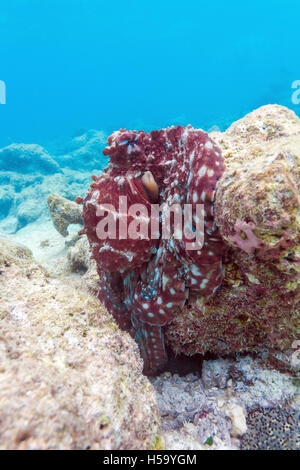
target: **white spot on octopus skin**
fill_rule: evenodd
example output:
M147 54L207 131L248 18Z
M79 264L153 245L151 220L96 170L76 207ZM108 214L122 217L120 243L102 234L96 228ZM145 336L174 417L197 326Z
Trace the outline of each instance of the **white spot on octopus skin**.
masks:
M163 289L165 290L167 284L169 280L169 278L164 274L162 275L162 279Z
M201 276L202 274L199 270L199 269L196 265L192 265L191 269L191 273L192 272L194 276Z
M200 169L198 173L198 176L201 178L205 175L207 170L207 166L205 165L203 165Z
M101 253L105 251L110 251L114 253L116 253L127 258L129 260L127 261L132 261L135 255L135 253L123 251L117 250L112 247L108 244L104 244L99 250L99 253Z
M214 170L213 169L209 169L207 172L208 177L210 177L214 176Z
M207 279L203 279L203 280L200 285L200 288L203 289L204 289L206 285L208 282L208 280Z

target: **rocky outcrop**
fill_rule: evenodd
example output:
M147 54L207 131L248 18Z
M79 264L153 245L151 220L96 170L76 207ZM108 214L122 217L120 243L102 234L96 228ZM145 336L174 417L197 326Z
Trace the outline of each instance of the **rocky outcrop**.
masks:
M142 374L142 364L136 344L127 333L119 331L112 319L95 297L88 294L83 280L76 281L52 278L32 259L30 250L7 241L0 241L0 422L0 449L147 449L155 445L158 422L158 412L154 392L150 383Z
M223 239L229 248L224 258L225 278L221 286L212 298L196 298L190 302L167 329L166 333L169 344L175 351L190 354L212 352L219 354L247 351L289 351L299 332L300 292L300 150L300 120L293 112L280 106L264 106L234 124L224 133L215 132L210 135L221 149L227 169L218 183L215 202L215 219Z
M54 226L59 233L65 238L68 234L68 226L72 224L76 224L83 225L83 220L81 214L81 210L79 206L74 202L67 200L67 199L52 193L48 196L47 201L48 206L49 210Z
M39 145L33 144L13 144L0 150L0 231L11 234L15 233L26 225L39 219L44 221L49 216L46 201L47 197L53 192L72 201L79 195L84 195L90 182L90 174L96 171L100 172L106 164L106 158L101 156L101 150L105 144L105 136L103 132L91 130L74 137L68 143L52 145L49 151Z

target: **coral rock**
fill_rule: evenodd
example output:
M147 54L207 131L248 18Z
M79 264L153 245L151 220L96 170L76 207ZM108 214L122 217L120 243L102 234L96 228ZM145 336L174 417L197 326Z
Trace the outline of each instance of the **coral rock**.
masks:
M68 251L67 256L71 272L85 272L92 269L96 268L96 263L91 257L91 252L89 244L86 236L82 236L76 241L75 245L70 247Z
M73 284L71 279L53 279L34 262L28 249L5 241L0 241L0 405L0 449L151 449L155 441L158 423L158 412L153 389L147 378L142 375L142 364L136 344L126 332L121 332L103 307L99 305L98 299L88 294L84 286L84 280Z
M48 206L51 217L55 228L62 236L66 237L68 234L68 226L72 224L76 224L83 225L83 220L81 215L81 211L76 203L68 200L58 195L52 193L48 196L47 201Z

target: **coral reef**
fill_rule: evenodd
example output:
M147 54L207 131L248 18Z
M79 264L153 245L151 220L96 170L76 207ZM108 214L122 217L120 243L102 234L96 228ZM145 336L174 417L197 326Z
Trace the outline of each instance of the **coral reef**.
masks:
M135 337L139 343L147 372L157 371L167 361L162 327L171 322L177 313L191 297L198 295L209 297L216 291L222 281L223 275L221 257L225 246L220 239L213 215L213 204L216 184L223 171L223 164L220 151L204 131L179 126L149 133L121 130L112 134L108 140L108 146L103 152L110 157L109 167L98 177L93 177L94 181L85 199L78 198L78 202L83 204L84 232L88 237L98 269L100 280L100 299L118 320L120 325L128 328L131 320ZM188 203L192 209L189 221L185 217L183 237L178 237L178 226L174 220L170 224L168 237L164 233L171 208L181 217ZM104 237L99 236L99 230L106 222L106 211L117 221L116 232L106 232ZM146 234L139 231L138 237L126 236L133 225L146 223ZM162 227L158 215L152 213L154 203L161 206ZM139 215L131 213L130 207L127 218L127 207L139 203ZM120 197L126 197L126 209L119 208ZM156 235L150 234L150 223L156 223ZM126 228L125 237L121 232L123 223ZM194 240L185 232L188 226ZM199 223L202 215L204 220L203 226ZM201 215L197 209L201 206Z
M48 196L47 201L48 206L49 210L54 226L59 233L65 238L69 233L67 229L70 224L76 224L83 225L83 220L81 215L81 211L77 204L53 193Z
M213 132L211 136L221 149L226 169L217 186L215 202L215 219L223 239L229 248L223 259L225 278L216 295L209 299L197 297L191 300L165 330L167 342L176 352L188 354L211 352L221 355L233 352L252 351L258 352L269 351L273 354L273 363L281 367L275 353L289 349L299 333L300 289L300 206L299 198L300 180L300 119L291 111L281 106L264 106L234 124L224 133Z
M155 443L159 420L154 390L142 372L142 364L137 345L127 333L119 330L111 317L99 303L98 299L88 294L83 278L53 278L32 259L30 251L22 246L1 240L0 245L0 408L0 449L151 449Z

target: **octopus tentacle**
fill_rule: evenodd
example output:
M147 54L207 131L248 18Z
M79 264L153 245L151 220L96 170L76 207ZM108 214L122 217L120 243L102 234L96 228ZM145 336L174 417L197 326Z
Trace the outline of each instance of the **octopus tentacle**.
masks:
M162 368L167 361L167 356L162 328L159 326L154 326L142 321L132 312L132 324L135 331L135 338L139 345L142 357L144 361L144 373L149 374Z

